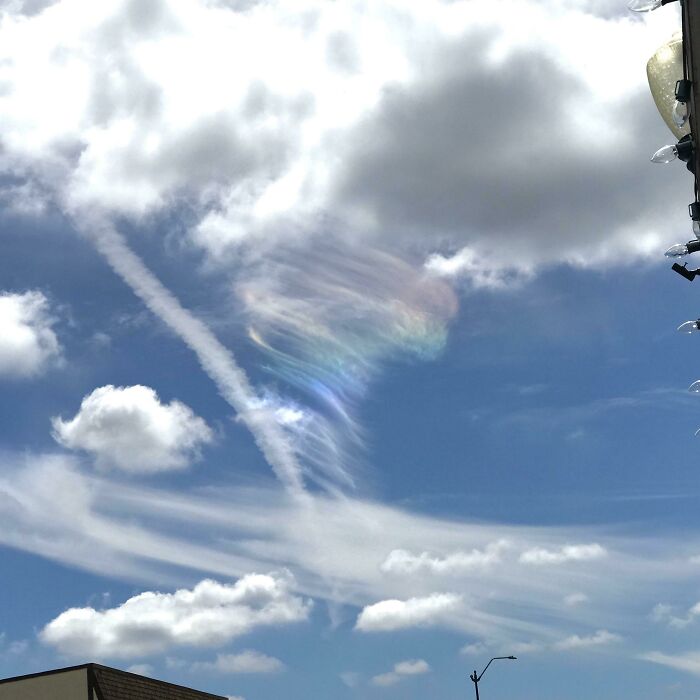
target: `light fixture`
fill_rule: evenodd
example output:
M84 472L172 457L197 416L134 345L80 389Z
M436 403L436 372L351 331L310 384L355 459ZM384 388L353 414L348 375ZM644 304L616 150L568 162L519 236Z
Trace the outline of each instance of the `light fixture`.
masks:
M685 244L680 243L672 246L665 252L665 257L681 257L696 252L700 250L700 240L696 239L688 242Z
M681 324L677 329L679 332L688 333L700 332L700 319L694 321L687 321Z
M696 201L689 204L688 207L689 215L692 220L692 230L697 239L700 239L700 201Z
M694 145L690 135L686 135L674 145L668 145L664 146L655 152L650 160L655 163L669 163L677 158L684 162L688 163L691 161L694 151Z
M679 31L673 34L669 40L659 47L647 62L646 71L650 90L656 106L662 118L677 140L688 134L691 126L687 120L680 128L676 123L673 114L676 100L676 90L679 81L684 79L683 58L683 33Z
M674 0L630 0L627 6L629 10L636 12L646 12L658 9L660 6L667 4Z
M689 281L693 281L698 274L700 274L700 269L691 270L687 268L687 263L683 265L677 263L672 264L672 269L679 274Z
M683 79L676 81L675 92L675 100L672 112L672 118L675 125L680 129L686 124L689 116L688 102L690 98L691 88L692 84L690 80Z
M674 145L667 145L655 151L650 160L655 163L670 163L678 157L678 148Z

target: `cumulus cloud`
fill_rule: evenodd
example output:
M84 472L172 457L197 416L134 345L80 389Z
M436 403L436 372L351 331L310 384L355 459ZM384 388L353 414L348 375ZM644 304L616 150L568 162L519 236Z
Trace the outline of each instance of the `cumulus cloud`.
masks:
M385 631L390 631L407 628L429 626L447 622L451 616L460 608L462 601L462 596L450 593L436 593L426 597L403 600L386 600L364 607L357 619L356 628L364 632Z
M417 572L426 572L434 574L444 574L453 575L476 569L483 569L501 561L501 553L510 546L509 542L503 540L489 544L484 550L474 549L469 552L457 552L443 557L433 556L427 552L416 555L406 550L392 550L380 567L383 572L401 574L413 574Z
M555 550L537 547L526 550L519 556L519 561L524 564L539 565L559 564L569 562L597 560L608 555L606 549L597 543L585 544L567 545Z
M16 378L26 378L40 374L61 357L61 347L52 326L56 323L51 313L48 299L40 291L30 291L23 293L0 292L0 377Z
M408 660L396 663L391 671L374 676L371 680L372 684L383 687L394 685L406 677L425 674L431 671L429 664L425 660L419 659L414 660Z
M618 635L605 630L600 630L589 636L572 635L554 644L552 648L562 651L576 650L604 646L621 641L622 638Z
M139 385L124 387L109 385L96 389L82 400L79 412L69 421L56 416L52 420L54 438L66 448L86 451L93 455L99 468L114 468L133 473L150 473L183 468L198 457L198 448L214 439L212 432L203 419L195 415L190 408L178 401L162 404L154 389Z
M97 610L90 607L69 609L47 624L39 633L40 640L67 655L127 658L162 653L175 646L193 646L197 647L222 645L259 627L282 625L306 620L312 603L289 593L289 581L285 576L250 574L229 585L212 580L203 580L192 589L181 589L172 594L149 591L132 597L116 608Z
M235 654L218 654L214 662L196 662L190 667L195 671L212 671L224 674L263 674L276 673L284 670L285 665L278 659L254 650L245 650Z
M452 252L438 251L446 262L457 252L452 268L481 278L467 257L483 257L496 246L509 244L516 260L509 266L523 273L549 262L609 261L621 252L648 253L660 238L658 203L678 200L675 178L659 179L651 168L635 168L662 129L639 67L676 26L677 13L666 13L653 23L636 22L601 5L570 0L550 6L528 0L425 1L419 5L383 0L364 6L302 0L291 11L281 2L233 4L220 2L108 0L86 12L77 0L63 0L33 14L18 0L7 6L0 37L4 94L0 102L0 123L4 153L0 167L23 179L45 181L51 196L72 212L91 207L136 218L169 207L177 196L191 204L197 221L191 236L215 257L227 248L255 238L316 229L322 221L343 221L355 234L406 239L437 249L446 240ZM481 280L485 285L500 284L496 270Z

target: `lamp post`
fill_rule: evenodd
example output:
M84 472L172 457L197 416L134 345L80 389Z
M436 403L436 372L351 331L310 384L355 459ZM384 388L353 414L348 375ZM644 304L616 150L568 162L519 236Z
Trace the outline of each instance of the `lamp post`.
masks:
M476 700L479 700L479 696L478 683L481 679L493 660L505 659L512 660L516 660L517 657L511 655L511 656L494 657L487 663L486 667L482 670L481 674L477 675L476 669L470 676L470 678L474 684L476 696Z

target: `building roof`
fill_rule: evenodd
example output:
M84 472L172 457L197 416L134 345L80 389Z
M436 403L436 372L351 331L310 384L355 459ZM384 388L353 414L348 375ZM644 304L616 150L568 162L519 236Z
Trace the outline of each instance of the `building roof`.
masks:
M0 684L30 678L81 669L87 669L88 686L94 689L98 700L226 700L225 696L217 695L124 671L94 663L85 664L4 679L0 680Z

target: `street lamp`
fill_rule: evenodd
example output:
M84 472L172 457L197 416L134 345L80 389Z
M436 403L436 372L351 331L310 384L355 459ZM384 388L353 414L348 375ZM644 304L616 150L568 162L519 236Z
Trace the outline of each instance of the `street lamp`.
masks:
M470 676L470 678L474 684L475 688L476 696L476 700L479 700L479 696L478 683L481 679L493 660L505 659L512 660L516 660L517 657L511 655L511 656L494 657L488 662L486 666L481 673L477 676L476 669Z

